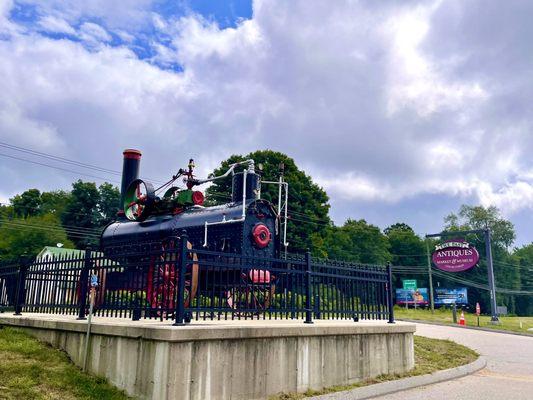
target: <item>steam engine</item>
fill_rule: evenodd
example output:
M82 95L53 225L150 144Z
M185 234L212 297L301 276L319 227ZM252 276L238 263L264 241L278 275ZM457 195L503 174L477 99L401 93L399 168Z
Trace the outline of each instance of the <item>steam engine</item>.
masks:
M173 310L178 272L176 268L176 258L169 255L186 232L187 236L188 255L190 259L185 272L186 308L197 295L215 295L227 302L227 306L234 309L255 309L267 307L276 289L275 276L269 272L269 261L257 265L255 261L250 265L211 269L204 264L208 261L205 257L220 257L222 253L226 259L235 259L230 254L236 254L257 259L274 258L278 253L280 243L278 237L280 216L269 202L261 199L261 180L252 159L231 165L228 171L223 175L200 180L193 175L194 163L191 159L187 169L181 169L166 183L156 189L150 184L138 178L141 153L136 150L125 150L124 155L121 195L121 210L116 221L107 226L101 235L100 246L106 257L124 266L100 277L104 291L144 291L150 308ZM193 190L195 186L225 178L232 175L232 200L226 204L209 207L203 207L203 193ZM179 188L172 183L182 177L186 188ZM235 171L238 166L246 168L241 172ZM253 296L249 292L250 283L254 289ZM198 249L210 251L215 253L202 253Z
M128 254L140 246L159 247L169 239L178 237L185 231L193 248L234 253L257 257L274 257L277 253L279 246L277 238L278 226L277 215L270 202L260 199L261 183L260 175L255 172L254 164L250 161L245 172L234 173L234 167L230 168L232 176L232 195L230 203L209 207L203 207L203 193L191 190L194 186L221 178L214 177L203 180L195 180L190 165L189 172L183 173L187 189L181 190L175 187L169 188L161 199L157 197L152 186L138 179L141 152L127 149L124 153L124 162L121 193L121 203L123 207L116 221L107 226L101 237L101 249L110 259L118 259L123 254Z

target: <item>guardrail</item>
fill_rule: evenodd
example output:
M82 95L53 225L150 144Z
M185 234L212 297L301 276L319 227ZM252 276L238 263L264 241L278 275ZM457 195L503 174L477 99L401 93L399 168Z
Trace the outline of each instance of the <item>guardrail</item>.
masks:
M0 266L0 311L13 311L16 315L26 312L76 315L84 320L89 308L89 290L94 287L94 314L98 316L130 318L137 320L143 318L174 319L174 325L182 325L194 319L241 319L302 319L307 323L312 323L313 319L384 319L394 323L391 282L391 266L367 265L312 258L309 252L304 255L290 255L286 258L260 258L237 254L189 248L186 235L164 247L160 245L131 246L127 254L114 254L111 259L100 253L88 249L81 255L33 259L22 259L18 262Z

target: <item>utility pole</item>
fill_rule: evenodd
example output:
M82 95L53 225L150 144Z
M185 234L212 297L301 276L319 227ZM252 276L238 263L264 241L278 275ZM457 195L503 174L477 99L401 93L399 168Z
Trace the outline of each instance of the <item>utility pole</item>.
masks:
M491 317L491 323L498 323L499 319L497 313L495 280L494 276L493 263L491 245L491 233L488 228L484 230L486 250L488 276L490 291Z
M431 261L429 249L429 241L426 235L426 240L427 260L428 274L429 278L430 294L429 293L430 299L430 304L431 312L434 313L434 296L433 289L432 272Z

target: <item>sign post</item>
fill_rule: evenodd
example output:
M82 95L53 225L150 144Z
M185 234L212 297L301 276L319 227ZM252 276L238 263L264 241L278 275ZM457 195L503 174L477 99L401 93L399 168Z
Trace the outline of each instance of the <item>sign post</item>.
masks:
M434 294L433 287L432 274L431 261L429 249L429 242L427 236L426 239L427 260L428 271L429 281L429 287L430 291L429 295L430 299L430 306L431 312L433 315L434 311Z
M491 310L491 323L498 323L499 321L497 313L495 281L494 276L492 255L491 244L491 233L489 229L484 229L486 249L487 258L488 278L490 290Z

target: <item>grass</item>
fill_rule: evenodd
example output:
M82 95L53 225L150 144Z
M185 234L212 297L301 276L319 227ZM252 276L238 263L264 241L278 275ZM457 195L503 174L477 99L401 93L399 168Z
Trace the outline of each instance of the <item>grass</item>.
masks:
M443 308L435 309L434 314L428 309L406 309L402 307L395 307L395 318L400 319L409 319L413 320L437 322L447 324L453 324L452 310ZM525 334L533 334L530 330L528 333L527 329L533 328L533 317L500 317L500 324L490 324L490 316L480 315L480 327L524 333ZM477 327L477 315L465 312L465 318L467 326L472 326ZM459 320L461 311L458 309L457 318ZM520 325L521 321L522 327Z
M0 326L0 399L59 399L63 400L78 399L103 399L116 400L129 399L125 394L107 383L105 379L92 376L84 373L72 363L65 353L40 342L21 331L13 328Z
M270 397L270 400L294 400L336 392L348 390L377 383L408 377L422 375L467 364L476 360L479 356L475 351L451 341L447 340L432 339L418 336L414 336L415 364L415 369L403 374L385 375L380 376L350 385L329 387L321 390L309 390L304 393L283 393Z

